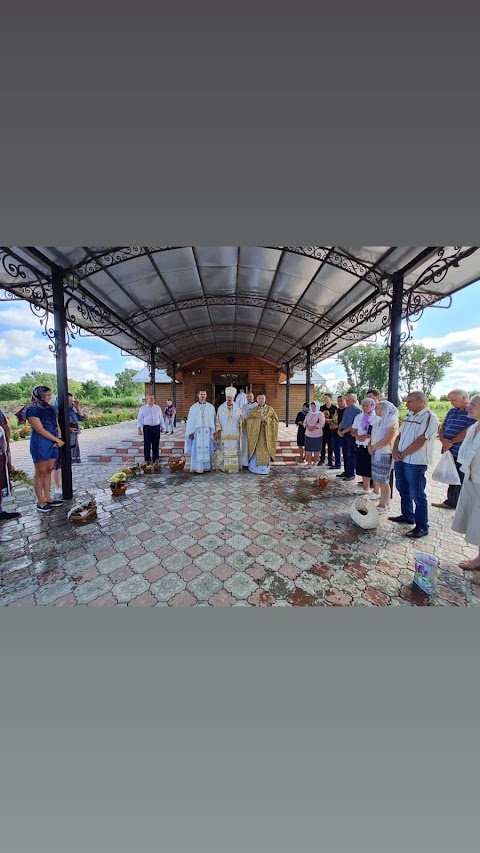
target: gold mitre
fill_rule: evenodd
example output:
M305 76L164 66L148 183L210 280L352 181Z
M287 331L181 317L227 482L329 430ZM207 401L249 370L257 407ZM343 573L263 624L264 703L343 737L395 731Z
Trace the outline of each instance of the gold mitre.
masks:
M235 397L237 392L237 389L232 386L225 388L225 393L226 397L230 396Z

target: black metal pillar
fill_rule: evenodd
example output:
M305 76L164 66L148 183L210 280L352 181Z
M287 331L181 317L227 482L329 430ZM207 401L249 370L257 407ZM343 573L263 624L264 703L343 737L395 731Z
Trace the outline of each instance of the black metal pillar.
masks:
M401 347L401 335L403 292L404 286L403 273L394 273L392 280L393 286L390 329L390 346L389 369L388 398L397 408L399 404L399 378Z
M306 388L305 401L310 404L310 396L311 374L311 349L309 345L306 349Z
M290 393L290 362L287 362L286 367L287 372L286 387L286 404L285 419L285 423L288 428L289 424L289 415Z
M70 424L68 400L68 381L66 347L66 320L64 296L64 274L62 269L55 266L52 270L52 287L56 370L59 410L59 421L62 437L65 443L60 452L62 477L62 490L64 500L70 500L73 496L73 490L70 439Z
M151 389L151 393L155 399L156 385L155 379L156 373L156 347L152 344L150 351L150 371Z

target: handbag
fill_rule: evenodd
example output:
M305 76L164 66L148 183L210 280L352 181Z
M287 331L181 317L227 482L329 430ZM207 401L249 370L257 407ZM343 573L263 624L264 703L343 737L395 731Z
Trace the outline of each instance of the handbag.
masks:
M448 450L442 454L438 464L432 474L432 479L439 482L449 485L457 486L461 484L461 482L455 463L454 458L451 452Z

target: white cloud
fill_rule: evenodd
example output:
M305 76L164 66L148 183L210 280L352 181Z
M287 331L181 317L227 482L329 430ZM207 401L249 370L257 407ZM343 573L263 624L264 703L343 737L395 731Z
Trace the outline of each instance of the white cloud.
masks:
M466 330L451 332L441 337L425 337L414 341L428 348L434 348L439 351L448 351L453 354L460 353L464 354L471 353L480 353L480 328L474 328Z
M10 330L0 333L0 360L12 362L12 360L25 359L29 358L33 352L39 349L46 341L36 336L33 330L20 330Z
M29 328L20 329L16 328L0 331L0 382L16 382L26 373L34 370L55 373L55 361L49 348L50 342L47 337ZM76 341L67 350L67 363L69 376L76 381L96 380L103 385L114 385L115 377L103 371L100 364L112 361L109 355L96 353ZM33 318L35 322L38 330L38 319ZM4 311L0 316L3 321Z
M13 329L24 328L28 328L38 330L39 326L39 318L32 313L29 305L25 302L9 302L1 304L0 320L2 325Z
M129 358L131 359L126 359L125 364L125 368L135 369L139 371L140 370L144 367L145 367L145 363L139 360L134 358Z

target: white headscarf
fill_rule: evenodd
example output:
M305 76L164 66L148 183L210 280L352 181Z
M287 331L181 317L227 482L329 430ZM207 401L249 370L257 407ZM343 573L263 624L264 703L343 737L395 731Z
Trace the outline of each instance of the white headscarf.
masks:
M381 405L382 409L382 413L376 443L380 442L385 436L389 428L399 423L398 422L398 408L394 404L387 400L383 400L377 405ZM375 451L374 457L378 462L382 455L382 449L380 449Z

